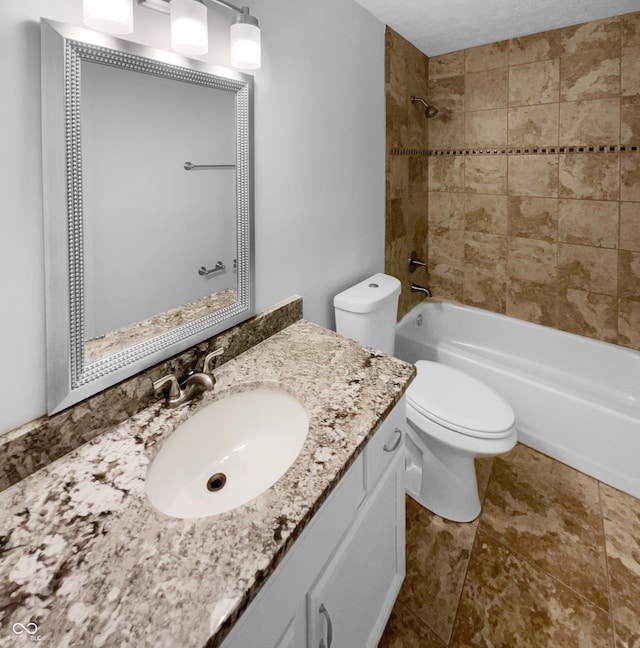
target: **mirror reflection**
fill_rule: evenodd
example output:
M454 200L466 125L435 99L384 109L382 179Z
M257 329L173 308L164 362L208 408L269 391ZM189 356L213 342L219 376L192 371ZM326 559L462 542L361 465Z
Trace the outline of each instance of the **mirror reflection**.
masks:
M176 325L234 303L236 291L236 169L235 95L229 92L102 65L83 60L81 114L83 177L85 315L85 360L94 361L115 351L153 336Z

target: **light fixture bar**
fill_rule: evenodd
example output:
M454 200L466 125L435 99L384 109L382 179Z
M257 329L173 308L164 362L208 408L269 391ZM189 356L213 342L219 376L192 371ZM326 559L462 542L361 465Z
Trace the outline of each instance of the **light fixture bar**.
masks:
M245 6L239 7L225 0L195 0L204 6L209 2L222 6L237 14L232 21L230 32L230 58L232 66L242 70L252 70L259 69L261 65L261 38L258 20L250 14L249 8ZM204 54L207 50L202 43L188 42L189 38L182 38L178 42L178 31L175 16L172 20L172 49L185 54ZM167 14L171 14L170 0L136 0L139 6ZM176 5L180 5L180 11L186 10L181 6L187 4L181 0L177 0ZM204 31L206 27L206 19L203 28L198 31ZM176 15L178 11L178 6L176 6Z
M137 0L138 5L142 7L156 11L168 15L170 12L169 4L169 0Z
M170 0L137 0L137 4L142 7L160 12L160 13L169 14L170 10L169 6ZM225 7L241 15L243 14L243 9L223 0L209 0L209 1Z
M243 9L236 6L224 0L210 0L210 1L227 8L240 14L244 14Z

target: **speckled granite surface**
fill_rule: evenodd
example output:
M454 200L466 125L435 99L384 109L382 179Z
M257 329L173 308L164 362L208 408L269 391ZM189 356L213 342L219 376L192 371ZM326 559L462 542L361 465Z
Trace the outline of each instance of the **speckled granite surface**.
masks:
M322 328L301 319L218 369L216 390L197 403L170 411L155 403L0 494L0 590L2 594L0 646L16 644L12 624L34 622L47 646L148 646L161 647L217 646L364 445L380 421L400 398L414 374L414 367L396 359L371 352ZM209 518L182 520L165 517L150 505L143 490L146 468L174 427L215 397L257 382L280 383L299 398L310 416L309 434L297 461L271 489L236 510Z
M0 435L0 491L8 487L97 436L106 429L129 418L155 402L151 383L169 372L181 376L200 367L203 359L209 351L219 348L225 348L223 356L217 361L219 365L235 357L270 336L302 318L302 297L294 296L259 313L247 320L193 347L59 413L49 417L45 416Z
M226 289L164 312L155 316L107 333L101 336L85 341L84 350L85 362L92 362L109 355L121 349L129 347L154 337L188 322L190 322L233 304L238 299L235 289Z

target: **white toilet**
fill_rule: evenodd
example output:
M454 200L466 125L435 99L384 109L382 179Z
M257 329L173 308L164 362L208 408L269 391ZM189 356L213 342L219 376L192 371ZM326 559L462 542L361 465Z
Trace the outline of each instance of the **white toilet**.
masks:
M517 440L514 411L506 400L487 385L452 367L432 361L417 360L417 375L406 393L408 427L406 471L406 490L416 501L443 518L460 522L470 522L480 514L480 506L474 462L475 455L498 455L513 448ZM400 283L396 278L379 273L338 294L334 299L337 332L360 343L366 347L390 354L394 353L396 320Z

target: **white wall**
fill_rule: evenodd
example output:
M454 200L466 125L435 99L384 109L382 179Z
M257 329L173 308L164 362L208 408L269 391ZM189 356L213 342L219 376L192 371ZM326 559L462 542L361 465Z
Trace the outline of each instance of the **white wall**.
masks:
M306 318L326 326L333 326L332 298L335 293L384 267L384 26L351 0L249 0L249 5L262 27L263 67L255 74L256 305L260 310L296 292L304 297ZM0 433L45 413L45 339L40 106L40 17L81 25L81 0L1 0L0 11L0 86L3 98L0 102L0 200L2 219L0 242ZM168 17L135 7L133 41L168 49ZM210 36L214 48L204 59L228 67L228 27L231 15L222 8L210 8Z

